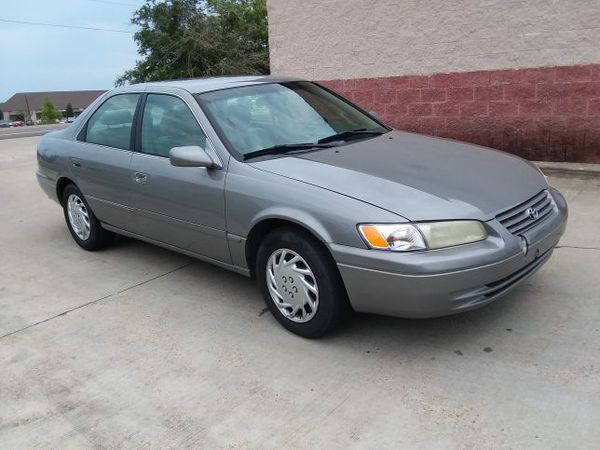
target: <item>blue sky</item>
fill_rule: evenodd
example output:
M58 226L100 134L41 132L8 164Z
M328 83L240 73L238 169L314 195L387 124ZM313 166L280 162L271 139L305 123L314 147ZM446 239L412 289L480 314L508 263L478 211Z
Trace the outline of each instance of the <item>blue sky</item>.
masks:
M114 86L115 79L126 70L133 67L138 56L132 34L128 34L16 24L0 22L0 102L5 101L16 92L27 92L57 90L108 89ZM135 31L129 20L134 12L145 0L9 0L1 2L0 19L16 20Z

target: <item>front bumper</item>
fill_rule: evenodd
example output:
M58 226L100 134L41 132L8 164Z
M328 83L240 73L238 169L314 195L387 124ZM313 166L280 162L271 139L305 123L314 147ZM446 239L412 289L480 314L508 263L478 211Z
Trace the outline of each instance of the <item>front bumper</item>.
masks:
M496 219L487 222L489 237L485 241L449 248L424 252L400 253L356 248L332 244L330 248L337 263L351 303L356 311L403 317L425 318L448 315L480 307L501 297L517 286L538 270L550 257L566 227L568 212L566 203L559 191L549 188L556 204L556 211L537 226L520 236L511 235ZM527 252L523 253L522 238L527 241Z

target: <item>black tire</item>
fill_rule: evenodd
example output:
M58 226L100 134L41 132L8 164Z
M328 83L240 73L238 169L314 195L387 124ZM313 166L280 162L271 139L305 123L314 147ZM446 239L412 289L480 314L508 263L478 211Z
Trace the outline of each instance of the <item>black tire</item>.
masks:
M291 332L307 338L318 338L333 330L345 320L351 310L344 285L334 260L326 247L309 233L299 228L291 227L281 227L268 234L259 247L256 259L256 272L258 284L266 304L269 309L278 322ZM310 320L300 323L285 317L271 297L267 279L267 266L270 256L279 249L289 249L296 253L304 259L312 271L318 288L318 306L314 315Z
M89 251L94 251L107 247L113 240L115 234L103 228L89 206L85 198L79 189L74 184L70 184L65 187L62 196L62 204L66 223L70 233L77 244L82 248ZM82 201L89 219L89 236L84 239L78 235L73 227L69 218L68 207L68 200L73 195L77 196Z

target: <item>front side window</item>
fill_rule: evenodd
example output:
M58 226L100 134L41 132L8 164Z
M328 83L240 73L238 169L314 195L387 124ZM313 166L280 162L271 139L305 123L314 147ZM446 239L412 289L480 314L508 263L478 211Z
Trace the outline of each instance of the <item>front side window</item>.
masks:
M131 134L134 115L140 94L121 94L111 97L106 101L94 112L87 125L86 136L85 141L91 143L128 150L130 149L131 141Z
M206 143L206 137L194 116L184 101L174 96L161 94L149 94L146 100L143 117L141 135L141 152L159 156L168 157L171 149L175 147L186 146L200 146L204 148Z
M316 143L337 134L357 130L364 130L385 132L387 129L352 105L314 83L301 81L297 82L273 83L226 89L199 94L196 97L214 125L232 150L242 156L260 150L285 145Z

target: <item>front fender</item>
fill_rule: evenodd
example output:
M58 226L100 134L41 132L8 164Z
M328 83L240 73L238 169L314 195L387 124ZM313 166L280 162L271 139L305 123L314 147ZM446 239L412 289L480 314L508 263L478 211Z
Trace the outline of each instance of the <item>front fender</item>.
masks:
M274 219L285 220L294 223L307 229L320 240L325 243L333 243L334 239L323 223L311 212L287 206L273 206L257 212L250 222L249 227L250 231L258 224L266 220Z
M255 168L247 164L231 159L226 182L226 212L227 230L232 258L236 264L245 266L245 241L252 229L263 220L280 219L295 223L305 228L326 244L336 244L365 249L365 245L357 230L357 224L371 222L392 223L406 221L401 216L363 202L326 189Z

